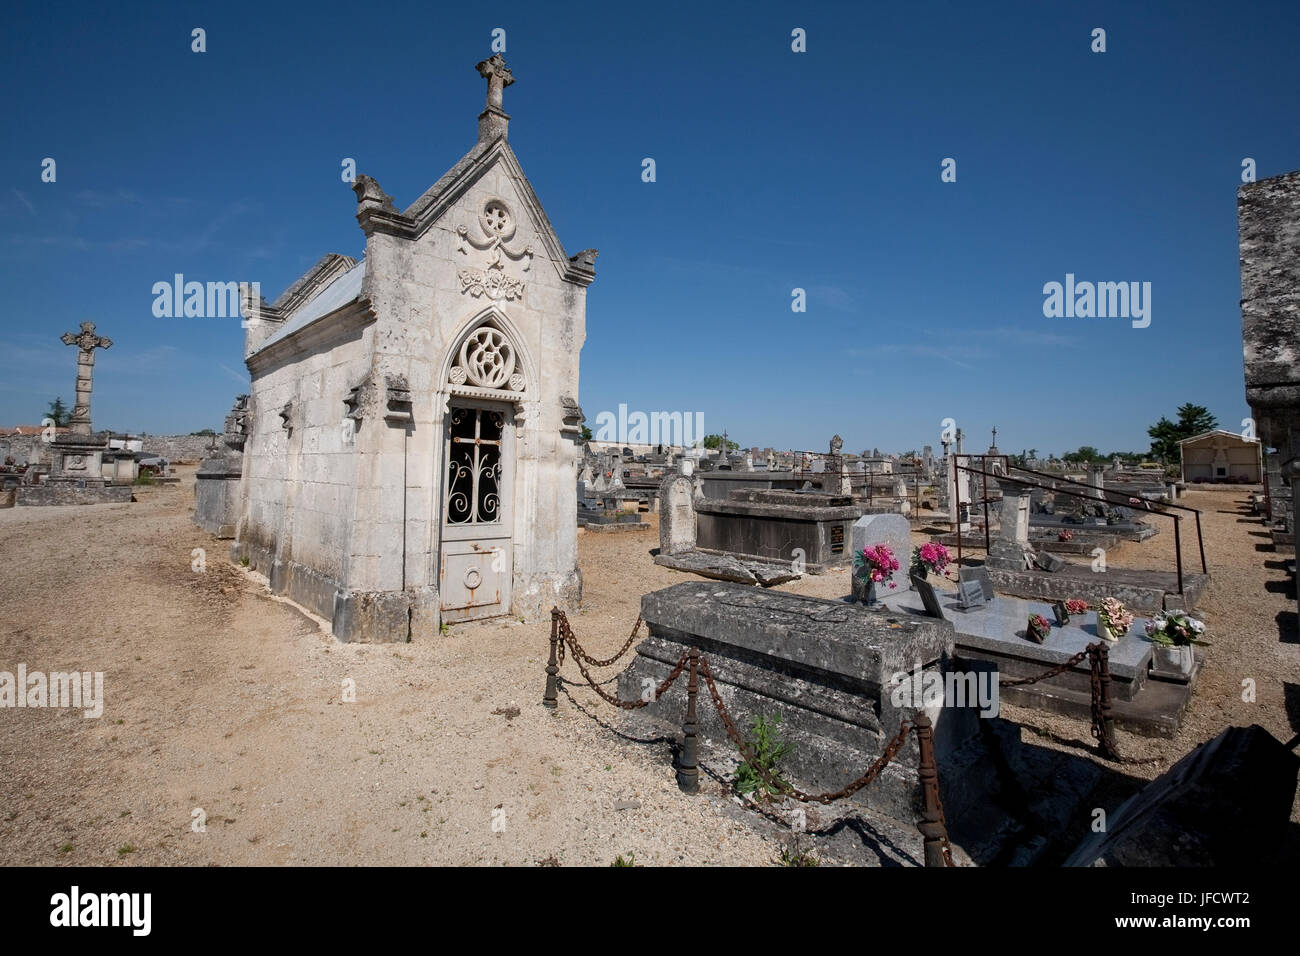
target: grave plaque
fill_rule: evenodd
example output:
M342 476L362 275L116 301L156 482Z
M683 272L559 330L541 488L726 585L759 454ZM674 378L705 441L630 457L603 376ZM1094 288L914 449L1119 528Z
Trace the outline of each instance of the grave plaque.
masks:
M927 580L914 576L909 576L913 586L920 595L927 614L927 616L940 620L945 620L944 613L940 605L933 587Z
M986 606L986 599L983 587L979 580L967 580L960 582L958 590L959 594L959 603L962 610L971 610Z
M992 601L995 595L991 577L988 571L982 567L959 569L959 582L964 583L969 581L978 582L982 590L985 603Z
M843 525L833 525L830 530L831 552L836 554L843 553L844 547L844 529Z

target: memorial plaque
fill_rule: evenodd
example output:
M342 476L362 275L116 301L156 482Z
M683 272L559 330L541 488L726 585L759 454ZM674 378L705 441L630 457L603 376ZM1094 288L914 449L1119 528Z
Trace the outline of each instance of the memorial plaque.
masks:
M844 529L843 525L835 525L830 528L831 534L831 553L843 553L844 547Z
M972 579L960 582L958 590L959 604L964 611L986 606L987 602L982 584L979 580Z
M913 575L909 577L913 586L919 593L928 616L941 620L946 619L933 587L927 580Z
M964 568L959 570L959 582L964 583L969 581L978 582L981 587L984 598L984 604L994 600L995 595L991 577L988 571L982 567Z

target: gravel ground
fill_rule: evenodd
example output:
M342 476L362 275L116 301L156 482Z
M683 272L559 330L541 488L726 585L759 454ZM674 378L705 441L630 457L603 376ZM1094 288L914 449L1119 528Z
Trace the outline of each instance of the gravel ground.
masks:
M226 545L191 525L192 469L178 486L140 489L135 504L0 510L0 671L103 671L106 704L99 720L65 709L0 709L0 863L41 865L416 864L609 865L618 854L645 864L766 865L777 859L785 837L739 810L715 780L693 799L676 790L666 744L625 741L611 709L580 688L552 714L539 705L550 624L504 620L456 626L434 640L398 645L342 645L327 635L318 621L268 594L257 577L228 562ZM1182 732L1171 742L1119 735L1124 752L1160 760L1128 771L1149 777L1228 724L1260 723L1285 741L1295 733L1300 711L1295 606L1277 555L1258 550L1260 525L1244 516L1245 493L1193 492L1187 502L1202 509L1213 584L1203 608L1212 641ZM578 637L597 657L617 650L630 630L643 593L686 579L651 562L657 539L653 515L650 532L579 536L585 604L570 617ZM1087 724L1005 706L1004 715L1027 725L1024 737L1046 747L1088 738ZM1126 544L1109 556L1111 565L1157 566L1173 552L1168 532L1142 545ZM784 590L838 599L848 588L841 572L792 582ZM1256 702L1241 701L1241 680L1257 681ZM206 549L206 571L192 571L195 547ZM355 682L355 702L342 701L346 680Z

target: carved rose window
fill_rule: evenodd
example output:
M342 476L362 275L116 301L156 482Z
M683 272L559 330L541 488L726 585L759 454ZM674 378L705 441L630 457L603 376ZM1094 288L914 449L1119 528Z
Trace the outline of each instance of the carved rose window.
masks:
M517 372L516 353L507 336L499 330L486 324L473 332L462 343L458 356L458 362L450 371L450 381L456 385L467 384L484 388L520 391L524 384L524 377Z
M499 201L493 200L486 204L481 217L484 230L488 236L495 236L504 241L512 237L515 231L513 218L504 204Z

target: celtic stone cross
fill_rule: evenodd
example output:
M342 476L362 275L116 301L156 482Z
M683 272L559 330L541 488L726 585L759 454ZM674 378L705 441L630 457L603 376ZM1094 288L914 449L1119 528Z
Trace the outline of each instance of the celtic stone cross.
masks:
M488 79L487 108L501 110L503 107L503 88L514 83L514 78L503 57L498 53L487 59L477 64L476 68L482 77Z
M96 335L94 322L82 322L80 328L80 333L66 333L61 337L64 344L77 346L79 350L77 361L76 396L75 405L71 419L71 431L75 434L90 435L91 429L90 402L91 398L95 348L110 348L113 343L110 339Z

